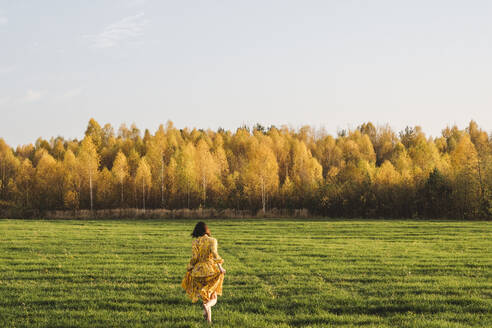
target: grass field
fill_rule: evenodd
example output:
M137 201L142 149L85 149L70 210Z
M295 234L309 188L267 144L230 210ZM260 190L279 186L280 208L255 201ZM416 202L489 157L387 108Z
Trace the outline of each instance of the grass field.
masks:
M213 235L219 242L219 253L225 260L226 276L223 295L213 310L214 327L492 327L492 222L430 221L306 220L207 220ZM200 304L191 304L180 286L191 252L191 231L196 221L40 221L0 220L0 327L204 327Z

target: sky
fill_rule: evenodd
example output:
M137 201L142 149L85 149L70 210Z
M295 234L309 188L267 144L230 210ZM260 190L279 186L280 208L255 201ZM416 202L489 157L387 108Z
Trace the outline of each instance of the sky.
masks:
M439 136L444 127L455 124L464 129L473 118L486 132L492 132L492 1L415 0L411 1L291 0L154 1L149 0L87 1L44 1L0 0L0 136L11 146L32 143L39 137L81 138L91 117L103 125L110 122L117 130L122 123L153 131L170 119L177 128L233 129L243 125L288 125L296 129L307 124L335 135L339 129L353 129L362 123L370 121L377 125L389 124L396 132L419 124L428 136Z

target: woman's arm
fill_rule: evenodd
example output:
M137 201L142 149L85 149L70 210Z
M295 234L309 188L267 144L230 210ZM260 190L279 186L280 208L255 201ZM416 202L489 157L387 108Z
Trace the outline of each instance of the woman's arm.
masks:
M218 243L216 239L213 239L213 241L211 247L211 252L213 256L214 263L215 263L218 265L220 272L225 273L226 271L222 266L222 265L224 262L224 261L220 256L218 253Z
M191 258L189 263L187 266L187 271L188 271L192 270L194 266L198 260L198 251L197 247L194 242L192 245L192 258Z
M220 272L225 274L226 272L226 270L221 266L223 265L219 264L218 265Z

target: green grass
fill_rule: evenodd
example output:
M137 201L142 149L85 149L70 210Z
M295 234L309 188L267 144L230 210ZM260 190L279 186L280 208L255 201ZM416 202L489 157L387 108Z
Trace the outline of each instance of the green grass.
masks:
M226 276L223 295L213 309L214 327L492 327L492 222L431 221L309 220L207 220L212 232L219 242L219 253L225 260ZM196 222L188 220L130 221L41 221L0 220L0 327L204 327L200 303L192 304L180 286L191 252L190 232Z

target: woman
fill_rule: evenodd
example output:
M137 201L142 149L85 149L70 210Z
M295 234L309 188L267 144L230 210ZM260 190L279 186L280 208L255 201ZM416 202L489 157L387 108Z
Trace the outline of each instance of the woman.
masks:
M211 237L210 231L204 222L198 222L195 227L191 235L196 238L192 243L192 257L187 267L187 272L181 284L194 304L200 297L203 303L204 317L211 324L211 307L217 303L217 295L222 295L222 287L223 281L226 271L221 264L225 261L218 255L217 248L217 240Z

